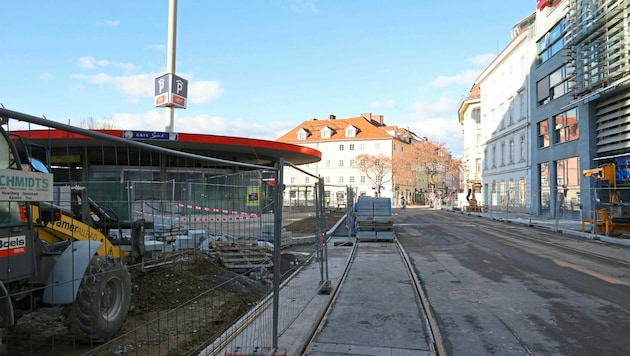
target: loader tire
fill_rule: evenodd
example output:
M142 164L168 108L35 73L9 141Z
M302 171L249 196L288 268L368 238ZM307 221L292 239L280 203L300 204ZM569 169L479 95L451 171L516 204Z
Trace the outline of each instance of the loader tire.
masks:
M84 275L74 303L66 307L64 323L75 336L78 341L89 343L101 343L111 338L122 327L130 307L131 291L131 278L126 266L119 259L108 256L94 256Z

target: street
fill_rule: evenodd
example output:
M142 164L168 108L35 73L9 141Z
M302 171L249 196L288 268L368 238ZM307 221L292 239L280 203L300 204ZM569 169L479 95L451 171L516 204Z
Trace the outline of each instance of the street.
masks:
M538 228L495 221L489 219L453 212L414 207L406 209L394 209L394 224L397 238L408 254L422 283L447 351L448 355L629 355L630 349L630 248L561 234Z

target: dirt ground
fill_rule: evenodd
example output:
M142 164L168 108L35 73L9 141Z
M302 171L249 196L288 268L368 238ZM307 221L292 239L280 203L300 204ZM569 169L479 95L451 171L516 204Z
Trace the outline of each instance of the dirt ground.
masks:
M316 231L316 222L315 217L309 217L304 219L303 219L285 226L286 231L290 231L296 235L301 235L310 234ZM331 211L326 214L326 220L327 230L331 229L346 213L343 211Z
M42 308L21 318L15 327L9 329L6 344L8 355L81 355L85 354L96 355L127 354L156 356L161 355L188 355L198 352L201 345L210 343L235 321L249 310L271 290L272 275L269 270L243 275L223 268L216 255L209 251L202 253L189 253L181 255L156 268L142 270L132 267L132 289L131 306L126 321L114 342L103 345L87 345L76 342L63 324L61 308ZM304 254L296 254L292 252L315 251L316 245L289 247L284 249L281 258L281 268L283 275L288 275L292 268L297 268L305 259ZM315 218L307 218L285 226L286 230L298 235L315 232ZM343 212L329 212L326 220L329 229L343 216Z

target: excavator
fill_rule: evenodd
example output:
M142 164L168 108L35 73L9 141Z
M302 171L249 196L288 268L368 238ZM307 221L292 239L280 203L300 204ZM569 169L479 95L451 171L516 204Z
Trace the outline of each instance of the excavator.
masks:
M623 194L628 195L629 190L620 190L619 184L617 176L619 171L616 163L606 163L595 168L584 170L582 173L584 177L589 177L597 180L595 193L598 195L601 190L605 190L608 192L607 196L598 197L600 207L595 208L595 217L582 217L582 231L585 231L585 224L588 223L595 227L596 233L608 236L613 235L618 235L630 233L630 204L624 203ZM601 206L603 203L609 203L605 206Z
M481 183L473 182L471 186L466 197L469 205L464 207L464 211L471 212L481 212L485 211L485 206L478 204L476 197L476 192L481 190Z
M34 148L19 137L11 136L2 125L6 124L6 119L0 117L0 330L14 326L22 315L48 305L63 306L64 323L79 341L91 343L107 341L120 330L129 310L131 297L131 277L126 262L142 259L144 236L144 221L121 222L91 201L85 188L75 187L66 189L66 195L71 202L69 210L53 203L53 176L50 172L49 165L33 157ZM126 245L111 238L114 229L124 229L132 235Z

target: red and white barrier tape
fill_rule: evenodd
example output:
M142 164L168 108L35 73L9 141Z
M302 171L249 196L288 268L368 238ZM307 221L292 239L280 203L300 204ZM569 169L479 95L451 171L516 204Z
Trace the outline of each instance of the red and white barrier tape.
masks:
M147 216L152 216L154 220L158 219L163 220L169 220L181 222L238 222L247 220L251 220L255 219L260 218L260 214L256 214L241 216L232 216L210 217L184 217L164 215L152 214L140 212L136 212L136 215Z
M176 206L185 208L211 212L218 213L228 214L233 215L243 215L259 217L262 215L260 214L230 210L219 209L193 205L177 203L175 203Z

